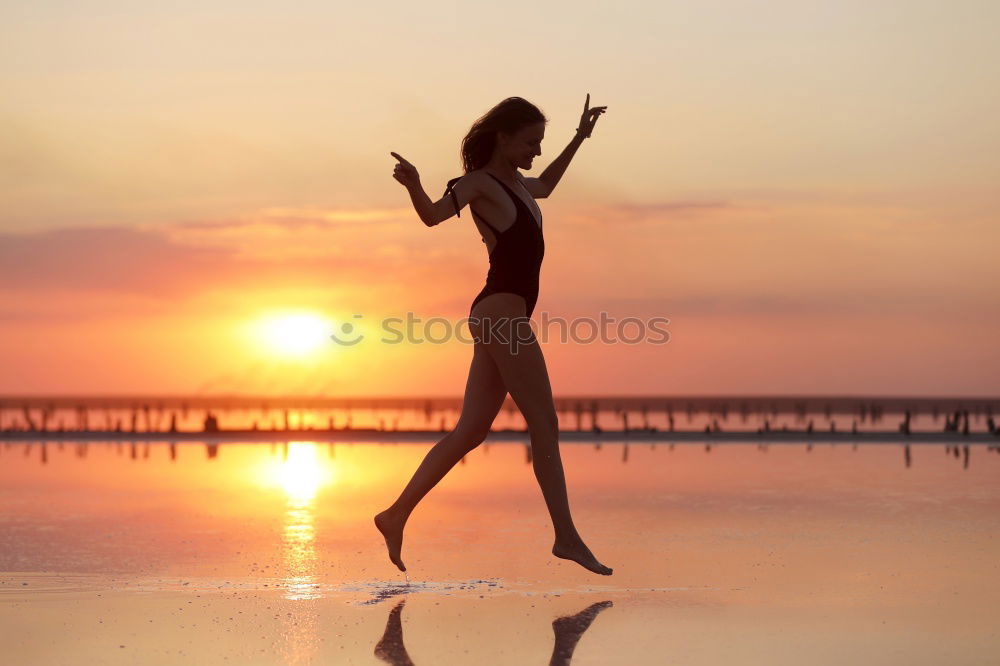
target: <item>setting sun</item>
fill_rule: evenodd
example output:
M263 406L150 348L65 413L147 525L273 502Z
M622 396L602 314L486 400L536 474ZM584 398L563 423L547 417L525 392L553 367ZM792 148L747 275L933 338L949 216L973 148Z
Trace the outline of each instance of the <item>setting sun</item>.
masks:
M329 341L329 335L333 327L331 322L315 313L300 313L268 316L260 320L256 328L257 338L262 341L269 351L277 355L300 357L316 351Z

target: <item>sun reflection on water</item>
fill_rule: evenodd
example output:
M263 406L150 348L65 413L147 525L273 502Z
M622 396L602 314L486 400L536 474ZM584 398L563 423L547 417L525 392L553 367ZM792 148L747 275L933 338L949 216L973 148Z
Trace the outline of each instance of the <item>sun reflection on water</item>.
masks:
M288 498L284 524L283 541L283 557L285 568L285 597L290 600L314 599L320 597L316 574L315 523L315 498L320 488L331 481L332 472L330 467L320 463L317 444L310 442L291 442L277 474L278 479Z
M316 570L315 531L313 507L309 504L290 498L286 516L283 539L284 551L286 598L290 600L309 599L319 597L315 574Z
M318 650L318 610L311 601L321 597L317 571L315 499L321 487L332 481L333 469L319 459L317 444L312 442L291 442L284 450L283 458L278 467L272 470L272 480L285 491L287 501L282 538L282 556L284 567L284 599L297 602L293 613L282 617L283 627L282 631L284 660L286 664L301 664L312 663Z
M321 486L331 481L331 468L320 463L318 451L318 444L311 442L290 442L286 458L282 463L278 474L281 485L291 501L298 502L303 505L311 504Z

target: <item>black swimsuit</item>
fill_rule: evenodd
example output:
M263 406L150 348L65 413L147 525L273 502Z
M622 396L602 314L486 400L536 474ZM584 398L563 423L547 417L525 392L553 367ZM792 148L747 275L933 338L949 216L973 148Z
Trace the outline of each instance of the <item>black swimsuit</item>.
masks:
M485 286L475 298L470 307L470 312L481 299L496 293L513 293L524 297L526 305L526 316L531 316L538 297L540 268L544 254L544 243L542 228L524 202L508 186L493 175L489 174L508 192L516 207L517 215L513 224L503 232L499 231L473 210L473 215L484 222L494 233L497 242L489 257L490 266ZM458 212L458 204L452 188L458 178L449 181L446 193L450 191Z

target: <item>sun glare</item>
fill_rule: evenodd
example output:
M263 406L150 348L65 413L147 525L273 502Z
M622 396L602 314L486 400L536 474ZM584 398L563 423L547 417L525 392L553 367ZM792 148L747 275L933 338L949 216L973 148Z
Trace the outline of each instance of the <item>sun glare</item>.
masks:
M320 487L331 481L330 475L331 471L329 467L322 464L319 458L316 444L307 442L292 442L289 446L287 459L282 462L276 472L276 481L284 490L290 499L300 502L309 502L314 498Z
M297 357L305 356L318 350L330 341L330 334L334 326L321 316L311 313L299 313L266 317L260 322L259 333L268 349L279 355Z
M303 446L298 443L292 443L290 449L288 458L282 466L280 474L280 482L289 497L301 500L311 500L315 495L322 481L321 471L318 467L315 452L315 446L307 444Z

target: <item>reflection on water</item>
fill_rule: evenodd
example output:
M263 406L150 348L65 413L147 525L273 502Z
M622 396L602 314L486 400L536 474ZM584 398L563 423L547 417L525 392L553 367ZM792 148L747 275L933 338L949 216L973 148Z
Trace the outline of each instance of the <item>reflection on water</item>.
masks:
M404 644L401 617L401 613L406 600L404 596L390 612L383 635L375 647L374 654L383 661L394 666L413 666L414 663L407 652Z
M284 535L284 558L286 569L287 598L292 600L315 598L319 595L312 591L318 586L314 579L316 554L314 549L315 531L312 509L308 504L295 499L290 498Z
M561 616L552 622L554 637L553 651L550 660L550 666L569 666L578 642L600 612L613 606L611 599L592 604L572 616ZM375 656L392 666L414 666L415 662L411 658L407 651L404 642L401 615L406 602L405 596L390 611L383 635L375 647L374 652Z
M461 398L320 398L313 396L256 397L200 396L129 397L39 396L0 401L0 432L171 432L215 432L219 430L283 431L302 430L374 429L385 432L404 430L447 430L455 424L461 411ZM711 398L675 396L555 397L555 405L561 423L577 431L639 430L712 432L743 431L865 432L875 429L905 432L999 433L993 416L1000 408L1000 401L994 398L959 398L871 397L836 398L817 396L735 396ZM524 430L527 424L509 396L494 423L494 429Z
M314 504L317 492L326 479L324 472L328 468L317 465L317 444L302 442L291 442L279 471L281 484L288 497L283 538L283 555L286 579L286 599L296 600L317 598L319 585L315 578L316 568L315 533L315 513Z
M572 616L562 616L553 621L552 625L555 636L552 656L550 660L550 665L569 665L578 642L582 636L601 612L613 606L613 601L607 600L591 605Z
M65 663L66 645L48 637L73 635L82 650L79 663L171 663L164 647L169 640L188 649L197 634L202 651L220 645L220 656L200 663L232 663L545 663L604 663L655 664L664 654L686 663L763 663L778 654L788 663L983 663L1000 648L993 619L999 606L1000 458L993 446L671 443L608 441L561 446L574 520L589 545L616 570L610 581L551 556L551 524L531 468L530 448L520 444L483 444L426 496L408 523L403 549L412 584L392 566L371 517L397 496L431 444L247 444L58 442L0 445L0 601L16 594L17 605L0 606L0 627L21 638L11 663L30 663L36 653L47 663ZM68 580L103 594L67 599L64 612L51 612ZM100 651L125 643L120 662ZM133 649L164 658L129 661ZM614 600L607 620L594 620Z
M281 456L284 463L277 472L278 481L290 498L306 505L322 486L334 481L335 469L318 462L320 446L327 446L330 460L335 458L335 443L300 442L248 443L231 442L183 443L185 447L204 446L206 459L213 460L219 457L219 451L224 447L267 446L271 454ZM977 449L987 454L1000 454L1000 447L986 444L965 445L928 443L892 443L881 442L871 445L900 452L899 460L907 469L913 465L912 446L923 450L940 449L949 457L960 458L962 469L969 469L972 449ZM151 443L125 442L98 442L57 442L55 446L59 452L72 446L73 455L85 460L91 447L113 447L117 454L122 455L127 445L130 460L149 460ZM650 450L664 449L672 452L678 444L674 442L631 443L627 440L606 442L597 440L589 444L585 442L562 442L563 447L591 448L599 452L605 443L620 449L619 463L629 464L630 449L647 446ZM774 444L762 442L754 445L756 451L766 454L774 445L783 449L796 448L811 452L818 447L849 447L851 451L858 451L859 443L820 443L791 441ZM24 457L29 458L37 450L38 462L45 466L50 460L50 442L36 442L7 442L0 447L0 451L20 448ZM680 446L699 447L707 454L720 447L749 447L747 442L712 443L682 442ZM523 449L523 463L529 466L533 463L530 443L508 443ZM176 461L178 457L178 442L166 442L170 460ZM412 444L388 440L377 445ZM482 445L483 450L488 451L491 444ZM467 464L467 457L462 457L461 465ZM417 446L433 444L421 442Z
M321 595L316 568L317 558L316 547L315 502L318 491L330 478L330 467L318 465L317 445L309 442L292 442L283 446L282 460L277 471L279 482L287 497L283 537L284 598L290 601L305 601L319 599ZM284 629L282 633L285 664L305 664L313 661L317 648L318 611L309 603L299 604L283 618Z

